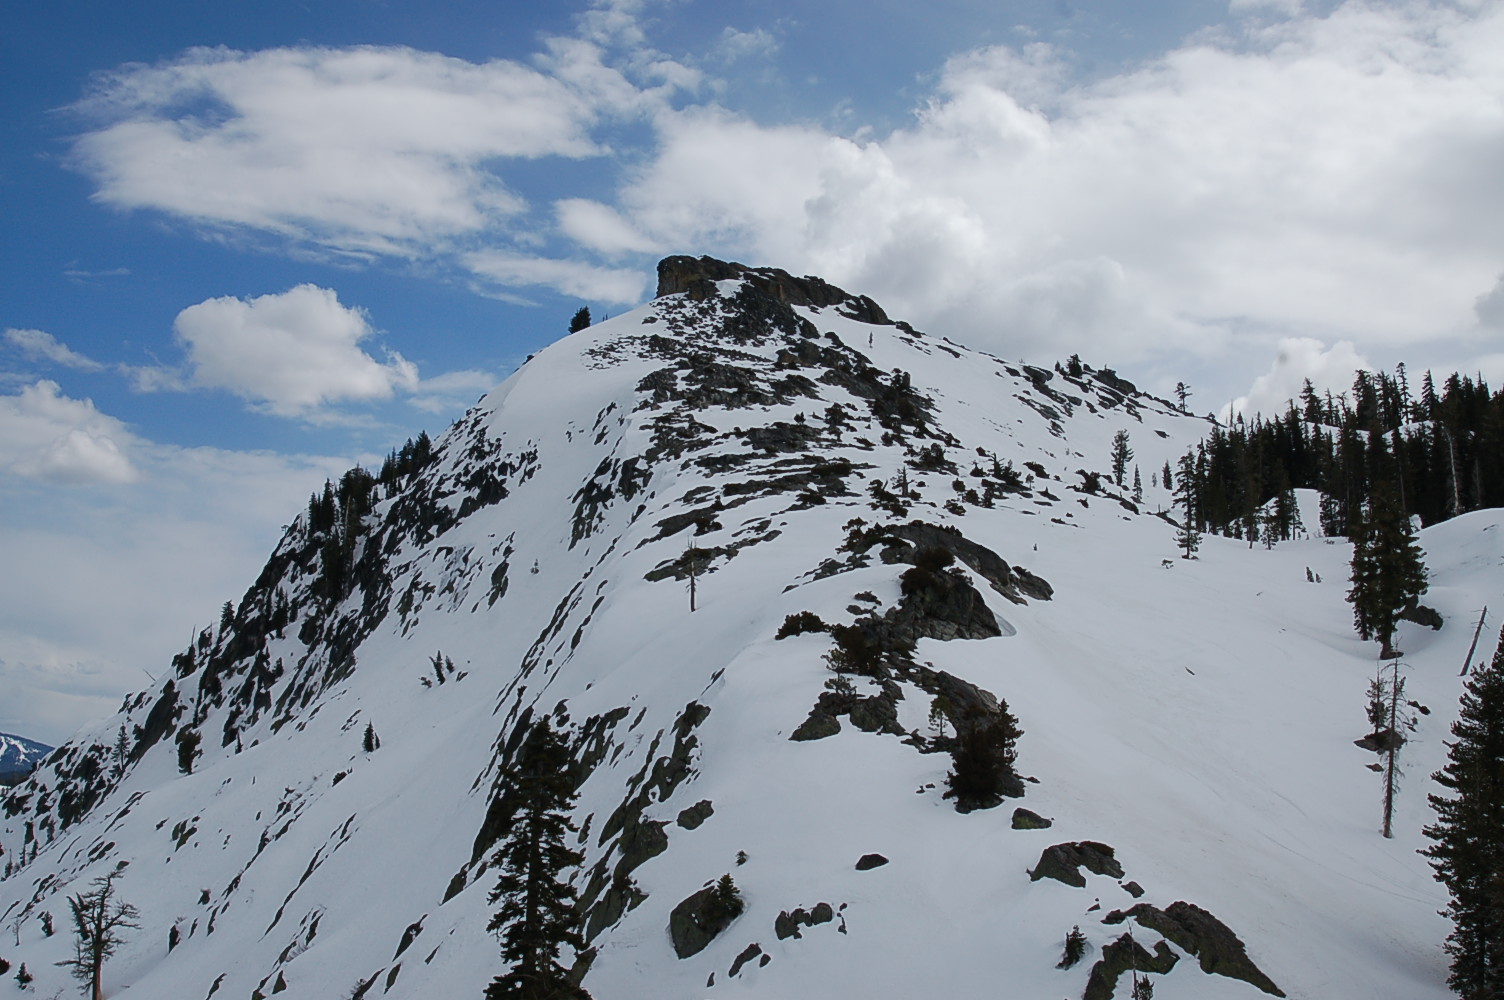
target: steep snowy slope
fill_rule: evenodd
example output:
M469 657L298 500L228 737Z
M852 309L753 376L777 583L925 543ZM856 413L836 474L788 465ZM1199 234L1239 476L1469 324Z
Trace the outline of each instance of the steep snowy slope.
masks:
M1154 975L1157 999L1445 997L1443 895L1418 855L1428 774L1441 763L1472 621L1504 565L1498 512L1474 512L1425 533L1441 632L1403 627L1410 695L1427 708L1409 745L1396 839L1378 836L1380 784L1358 739L1377 647L1355 639L1345 603L1347 544L1309 536L1268 550L1211 537L1193 562L1176 558L1167 490L1147 483L1208 428L1103 371L1076 378L987 356L890 322L875 304L815 280L675 257L660 266L660 298L549 347L383 484L353 477L296 521L232 617L174 658L171 677L77 739L0 804L0 846L23 863L0 886L0 957L29 964L41 997L66 988L67 934L43 935L44 912L66 924L66 897L110 869L143 923L105 969L107 994L146 997L476 997L500 967L488 922L486 857L508 824L511 802L497 779L532 719L549 713L575 727L585 868L578 875L594 955L583 982L595 997L1080 997L1103 950L1127 931L1169 972ZM928 716L934 697L986 714L1000 697L1020 722L1021 797L962 814L943 794L950 758ZM679 959L669 928L675 906L727 871L745 892L747 911L699 951ZM883 651L877 677L846 675L852 693L830 690L829 632L776 637L787 616L808 610L830 625L857 624ZM1137 505L1107 475L1113 433L1127 429L1147 489ZM1094 948L1073 970L1054 968L1073 924ZM954 555L953 571L899 580L935 548ZM1052 855L1089 863L1033 880L1049 847L1088 844ZM1048 829L1013 829L1017 806L1054 820Z

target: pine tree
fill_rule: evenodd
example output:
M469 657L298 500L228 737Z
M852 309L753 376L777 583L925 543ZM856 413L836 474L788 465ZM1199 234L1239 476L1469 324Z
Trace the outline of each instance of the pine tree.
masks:
M200 753L201 735L198 731L190 728L186 728L179 731L176 738L178 766L182 774L193 774L194 762Z
M374 753L380 746L380 740L374 729L373 723L368 722L363 735L362 746L363 752L367 754Z
M1175 490L1176 502L1182 505L1184 512L1184 520L1176 535L1176 545L1183 550L1182 559L1190 560L1199 548L1200 536L1195 520L1196 488L1195 462L1189 451L1180 461L1178 484Z
M590 312L588 307L581 307L573 316L569 325L569 333L573 334L589 327L592 321Z
M1128 464L1135 455L1129 444L1130 437L1126 430L1120 429L1113 436L1111 450L1111 464L1114 482L1119 488L1124 487Z
M501 873L488 901L499 905L487 927L501 938L501 957L512 969L494 979L485 992L485 1000L590 1000L587 992L571 983L558 957L565 945L577 951L585 947L575 889L566 881L566 873L583 863L583 854L565 846L566 835L578 832L568 813L576 798L568 746L545 718L533 726L506 778L519 804L507 839L490 860Z
M1065 937L1062 958L1057 964L1056 969L1070 969L1079 962L1085 953L1087 942L1086 937L1077 924Z
M1426 572L1410 518L1399 505L1392 487L1386 482L1379 482L1359 518L1349 525L1354 541L1350 580L1353 585L1347 596L1353 607L1355 628L1364 640L1375 639L1381 643L1380 659L1392 659L1399 655L1393 647L1393 636L1402 612L1414 606L1427 589Z
M1143 498L1143 487L1139 468L1135 465L1134 470L1132 494L1134 503L1141 503Z
M1432 777L1446 792L1427 796L1438 820L1423 831L1434 843L1423 852L1451 897L1445 913L1454 923L1445 947L1452 960L1448 984L1464 1000L1493 1000L1504 995L1504 635L1503 631L1491 665L1473 674L1462 692L1459 719L1452 725L1447 765Z
M112 769L114 776L118 778L124 771L129 756L130 746L125 725L121 723L112 752L113 756Z
M998 698L998 712L963 716L952 720L957 731L952 750L952 768L946 777L947 790L942 797L956 800L957 810L967 812L979 808L990 808L1000 803L1010 786L1016 782L1017 740L1023 733L1004 700Z
M730 873L725 873L718 879L713 896L713 903L728 920L740 915L746 906L742 897L740 889L736 886Z

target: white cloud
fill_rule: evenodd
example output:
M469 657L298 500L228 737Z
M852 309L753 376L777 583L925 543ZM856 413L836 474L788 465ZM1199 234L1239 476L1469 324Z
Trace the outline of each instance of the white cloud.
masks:
M4 331L4 339L27 357L36 360L44 360L66 367L87 371L99 371L105 366L72 350L48 333L42 330L9 328Z
M128 455L135 438L120 421L99 412L90 400L76 400L63 395L57 383L42 379L22 389L17 395L0 396L0 468L30 479L66 485L130 483L140 475Z
M1270 11L1288 16L1297 15L1304 7L1304 0L1229 0L1229 9L1234 13L1250 11L1259 12Z
M1329 14L1249 21L1240 36L1203 36L1137 69L1087 85L1071 85L1048 47L982 49L951 60L911 125L881 137L852 141L811 126L763 125L724 111L693 106L660 117L657 156L628 180L617 201L628 225L664 246L714 252L825 276L849 288L880 295L888 312L1015 356L1061 356L1074 350L1116 365L1225 351L1235 339L1272 347L1284 336L1310 336L1396 351L1472 328L1478 289L1492 287L1504 252L1504 130L1497 111L1504 98L1504 9L1496 5L1382 5L1350 1ZM1477 315L1493 315L1490 295ZM1237 387L1206 386L1213 396Z
M581 245L605 254L638 253L649 253L659 249L652 241L636 230L614 208L586 199L572 198L558 201L555 206L559 227L563 233Z
M307 416L331 401L389 399L396 389L412 390L418 383L417 367L393 352L383 364L361 350L360 342L374 333L361 309L342 306L333 290L302 284L286 292L243 299L221 296L184 309L174 321L174 331L187 350L194 384L226 389L281 416Z
M134 483L109 490L63 490L35 481L0 476L0 566L26 569L0 576L0 725L49 742L60 743L77 728L116 709L124 693L147 684L146 671L159 676L190 637L192 628L212 623L223 600L237 601L276 543L280 526L293 518L326 477L337 477L351 460L169 447L134 438L129 448L142 473Z
M1504 275L1501 275L1490 291L1480 296L1475 300L1474 309L1478 322L1482 327L1497 331L1504 331Z
M508 286L546 285L585 300L621 304L633 304L640 301L645 287L645 277L641 271L603 268L575 261L524 256L504 251L489 251L470 254L465 257L466 266L477 276Z
M480 64L405 48L283 48L251 53L201 47L154 66L131 64L97 78L91 94L75 107L101 124L75 141L76 162L98 185L95 199L122 208L152 208L210 225L251 227L356 253L414 254L453 237L486 229L523 209L525 204L486 164L499 158L588 157L602 152L588 130L623 95L603 67L588 73L589 59L574 58L567 80L504 59Z
M1275 359L1269 371L1254 381L1247 394L1233 401L1229 411L1252 419L1258 413L1270 418L1283 415L1292 399L1298 401L1305 380L1309 379L1318 394L1330 390L1335 394L1349 391L1358 370L1373 370L1373 365L1359 353L1351 341L1342 341L1329 348L1320 341L1309 338L1285 338L1280 341ZM1226 418L1229 410L1224 409L1222 416Z
M730 62L745 58L766 58L772 56L780 48L777 39L765 29L757 28L750 31L744 31L728 26L723 30L717 45L717 54L725 61Z
M500 378L493 373L475 370L462 370L422 379L413 391L411 402L414 407L424 412L447 415L473 403L499 383Z

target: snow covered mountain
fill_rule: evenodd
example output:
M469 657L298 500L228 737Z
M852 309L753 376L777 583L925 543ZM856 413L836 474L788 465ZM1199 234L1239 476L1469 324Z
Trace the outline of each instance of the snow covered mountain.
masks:
M1379 836L1380 785L1360 738L1377 648L1352 634L1345 541L1306 536L1268 550L1208 537L1195 561L1178 559L1161 470L1209 428L1103 369L1076 376L995 358L890 321L876 304L814 279L682 256L662 262L658 298L542 351L438 439L403 448L378 478L352 473L295 521L233 613L174 658L170 676L66 747L0 803L0 845L14 870L0 885L0 957L29 965L40 997L71 988L63 970L67 898L107 871L142 919L104 971L107 995L188 998L477 997L501 967L489 920L487 860L515 808L498 779L535 719L568 720L580 775L580 890L591 949L577 970L595 998L1125 997L1133 955L1160 999L1447 997L1442 892L1419 855L1429 773L1442 763L1473 619L1504 564L1504 516L1475 511L1423 534L1442 631L1401 626L1408 694L1426 709L1401 757L1408 771L1392 841ZM998 712L1000 698L1019 722L1017 795L962 812L944 794L955 724ZM748 904L731 926L705 941L675 908L730 872ZM1127 430L1145 488L1139 502L1108 473L1113 435ZM828 656L853 635L867 643L868 672L833 674ZM1078 925L1091 947L1081 964L1057 970L1065 934Z
M53 748L30 739L0 732L0 784L7 784L12 779L23 777L31 772L37 765Z

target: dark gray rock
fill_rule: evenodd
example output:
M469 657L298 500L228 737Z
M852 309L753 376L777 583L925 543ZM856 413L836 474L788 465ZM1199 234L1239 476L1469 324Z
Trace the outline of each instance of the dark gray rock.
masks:
M665 831L666 823L662 821L641 820L639 814L633 813L628 817L619 846L621 859L617 867L618 874L624 877L642 864L666 851L668 846L668 837Z
M791 938L802 938L800 927L810 927L829 922L834 919L834 909L829 903L821 902L808 911L802 907L789 911L781 911L775 922L775 933L780 940Z
M1078 888L1085 888L1086 880L1080 869L1084 867L1093 873L1119 879L1125 874L1121 865L1115 858L1113 848L1103 843L1087 841L1056 844L1045 849L1034 869L1028 873L1033 882L1047 877Z
M1102 922L1115 925L1131 917L1142 926L1154 930L1197 959L1203 971L1247 982L1268 994L1278 997L1286 996L1251 960L1242 941L1221 921L1204 909L1183 901L1177 901L1164 910L1141 903L1126 911L1112 911Z
M841 725L836 717L817 708L812 710L809 716L788 738L792 741L812 741L835 735L841 731Z
M713 814L714 810L710 800L702 800L682 810L677 817L677 822L680 827L689 830L697 829Z
M889 864L889 859L882 855L877 853L870 853L862 856L855 864L855 870L860 871L866 871Z
M1440 630L1444 623L1442 616L1434 609L1425 605L1418 604L1404 608L1398 617L1404 620L1436 630Z
M742 278L759 293L785 305L823 307L840 305L842 314L862 322L889 326L891 322L878 305L866 296L854 296L818 277L808 276L797 278L777 268L751 268L735 262L724 262L707 256L695 257L677 255L662 259L658 265L657 298L685 292L692 301L716 297L715 281Z
M1353 742L1355 746L1377 753L1385 753L1392 749L1397 750L1401 748L1406 741L1404 735L1393 729L1386 729L1369 734L1362 738Z
M849 716L853 725L866 732L878 732L904 736L904 731L898 722L896 699L886 690L878 694L855 700L849 709Z
M717 903L715 896L715 888L712 884L695 892L675 906L670 915L669 930L675 953L679 959L687 958L703 950L713 939L730 925L736 916Z
M1011 825L1013 829L1028 830L1048 829L1053 825L1053 821L1043 817L1032 811L1018 806L1012 816Z
M1145 890L1135 881L1129 881L1122 884L1122 888L1134 898L1140 898L1145 894Z
M859 551L879 543L885 544L884 560L913 564L917 551L926 548L939 548L947 550L974 572L986 579L994 590L1014 603L1024 603L1021 597L1025 595L1048 601L1054 592L1047 582L1024 569L1012 566L990 549L953 531L920 520L898 525L886 525L866 533Z
M754 942L741 952L734 961L728 972L728 977L734 978L746 963L755 959L763 954L760 944Z
M1151 972L1165 974L1171 971L1179 959L1162 940L1156 943L1152 954L1135 941L1131 935L1126 934L1102 948L1101 956L1091 970L1082 1000L1112 1000L1119 976L1134 969L1141 973Z

